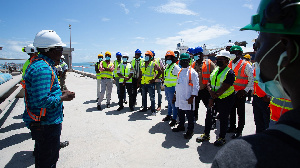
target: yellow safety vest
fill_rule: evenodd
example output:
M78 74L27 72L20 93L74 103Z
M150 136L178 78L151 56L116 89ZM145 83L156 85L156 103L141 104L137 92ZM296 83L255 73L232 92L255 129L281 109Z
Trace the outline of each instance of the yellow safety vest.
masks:
M29 59L24 63L23 67L22 72L23 70L22 79L24 79L25 73L27 68L30 63L30 59Z
M120 65L117 59L116 61L115 59L114 63L113 63L115 68L113 72L114 77L119 77L117 73L117 67ZM122 63L123 63L122 59L121 62Z
M96 73L97 79L101 79L101 71L98 72L100 73ZM98 63L98 71L100 67L100 64L102 61Z
M176 64L177 63L173 63L167 67L164 72L164 76L165 80L164 81L164 85L167 87L171 87L176 86L177 80L177 75L173 75L173 73L172 72Z
M123 63L119 65L120 67L120 73L125 77L129 77L130 73L133 72L133 69L130 63L127 63L126 68L123 67L125 67ZM120 78L119 81L119 83L123 83L124 82L124 78ZM127 83L132 83L132 76L130 79L125 82Z
M102 71L100 75L101 78L113 78L113 72L109 71ZM106 61L104 61L102 62L103 68L109 68L113 66L113 64L111 61L109 65L107 65Z
M159 67L161 67L160 64L160 60L161 59L157 58L156 57L155 62ZM155 69L155 73L158 74L158 71L156 70ZM162 74L161 74L159 78L162 78Z
M156 74L155 75L154 65L155 65L154 61L151 61L148 65L146 69L145 67L145 63L144 61L141 65L142 77L141 84L149 84L150 82L150 80L154 79Z
M219 70L219 67L215 68L213 72L211 73L210 78L212 90L216 92L222 85L223 81L225 80L227 75L230 70L231 69L227 66L219 75L217 75ZM231 95L234 91L234 86L230 86L223 94L218 97L220 99L226 98L227 96Z

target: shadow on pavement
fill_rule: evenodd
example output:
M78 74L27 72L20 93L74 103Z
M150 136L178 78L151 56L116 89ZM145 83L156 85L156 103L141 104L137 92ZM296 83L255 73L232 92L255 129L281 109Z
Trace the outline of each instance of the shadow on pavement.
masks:
M104 110L105 109L107 109L105 104L102 104L101 106L102 110L98 110L97 108L97 104L96 103L95 107L88 108L86 111L87 112L100 112ZM114 102L110 104L110 108L112 108L112 107L117 105L118 104Z
M5 122L8 117L12 111L19 99L20 98L16 98L10 106L8 110L7 111L0 120L0 129L2 126Z
M200 146L197 149L199 156L199 160L203 163L212 163L214 158L216 154L222 147L217 147L212 144L213 143L207 142L202 142Z
M132 121L143 120L152 120L146 117L151 116L151 111L149 110L146 112L142 112L136 111L129 115L128 117L129 117L128 121Z
M22 151L15 153L10 161L6 164L5 168L26 168L31 166L34 165L35 161L33 154L32 156L32 151Z
M21 123L15 123L8 126L4 128L2 128L0 129L0 133L3 133L8 132L14 130L20 129L26 127L25 123L23 122Z
M19 133L21 134L16 134L4 139L0 140L0 150L1 150L5 148L10 146L15 145L29 139L31 139L31 134L29 133Z
M23 115L23 113L17 116L14 116L13 119L22 119Z
M160 112L161 115L167 115L168 113L168 109L162 109Z
M118 115L123 114L127 112L131 112L129 107L124 107L122 110L118 111L117 110L111 111L106 112L106 115Z
M85 101L83 104L98 103L97 102L96 100L87 100L89 101Z

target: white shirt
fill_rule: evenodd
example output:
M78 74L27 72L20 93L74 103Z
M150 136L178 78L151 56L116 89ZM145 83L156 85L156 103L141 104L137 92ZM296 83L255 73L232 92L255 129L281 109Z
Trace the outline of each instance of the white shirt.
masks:
M162 70L166 67L163 66L165 65L163 64L161 59L159 59L159 66L160 64L159 68L163 71L161 72L165 72ZM157 79L156 78L155 82L161 82L161 78ZM155 62L156 62L156 61L155 60Z
M172 72L173 75L177 76L181 68L175 63L174 62L175 65ZM168 64L167 68L169 66Z
M193 101L193 109L191 109L191 104L188 104L188 99L193 95L197 96L198 95L199 87L200 89L199 84L198 74L192 67L191 70L191 78L193 86L190 86L189 83L189 68L183 68L179 75L175 89L176 93L176 99L175 106L182 110L194 110L195 108L195 98Z
M251 65L249 64L247 64L245 68L245 73L248 77L248 83L245 89L244 89L247 93L249 90L253 90L254 80L253 73L253 69ZM233 71L238 64L241 59L239 59L236 63L232 62L232 69Z

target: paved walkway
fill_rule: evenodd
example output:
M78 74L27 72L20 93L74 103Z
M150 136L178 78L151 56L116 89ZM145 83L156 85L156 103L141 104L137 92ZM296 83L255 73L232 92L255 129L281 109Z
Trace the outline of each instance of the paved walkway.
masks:
M66 83L69 90L76 92L76 97L73 101L64 103L65 111L61 141L70 140L70 145L60 150L60 156L57 167L128 167L132 168L139 167L210 167L213 159L220 147L212 146L220 130L216 129L211 131L211 139L209 142L199 143L195 142L196 137L203 133L205 116L205 108L203 104L200 104L199 119L195 125L195 134L192 139L188 140L183 138L183 132L176 133L172 132L167 122L163 122L162 119L168 112L164 107L156 116L151 116L150 111L143 113L138 112L138 108L134 112L130 112L128 105L121 111L116 111L118 99L117 100L116 86L113 87L112 102L111 107L98 111L96 107L96 80L94 79L82 76L73 72L68 72ZM32 154L34 143L29 132L22 120L22 114L24 110L24 99L20 98L13 101L0 115L0 167L34 167L34 158ZM255 133L255 128L251 104L246 103L246 125L243 134L246 135ZM138 98L137 107L141 107L141 95L138 93ZM162 108L168 103L164 100L164 92L162 92L163 96ZM227 134L226 138L229 142L231 134ZM216 127L219 128L219 122Z

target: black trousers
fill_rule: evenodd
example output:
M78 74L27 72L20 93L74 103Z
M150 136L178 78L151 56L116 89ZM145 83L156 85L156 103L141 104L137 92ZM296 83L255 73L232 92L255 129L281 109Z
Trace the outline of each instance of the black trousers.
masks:
M133 107L134 105L133 94L132 90L133 92L133 84L131 83L126 83L124 86L123 83L120 83L120 92L118 96L119 100L119 103L118 103L120 107L123 107L123 103L125 91L125 87L126 87L128 95L129 95L129 107Z
M236 112L238 116L238 122L237 133L242 133L245 123L245 107L246 95L242 96L244 97L238 98L235 93L235 99L233 107L230 114L230 128L236 128Z
M228 124L228 117L234 104L235 93L234 95L234 93L229 96L225 98L221 99L218 99L218 98L214 100L214 107L212 108L207 109L206 117L205 122L205 128L204 132L207 136L208 135L210 134L210 130L213 123L213 111L211 110L215 110L219 112L220 122L220 132L219 137L221 138L225 138L226 133Z
M257 133L261 132L265 130L269 127L270 117L270 113L269 102L262 101L264 100L256 95L253 95L253 103L252 101L253 109L254 119L256 127L256 133Z
M137 83L138 79L136 78L132 78L132 92L133 102L138 102L136 101L137 93L138 88L137 87Z
M195 108L194 113L195 119L198 119L198 112L200 100L202 100L203 104L207 107L209 102L210 95L208 90L205 88L201 90L199 90L198 94L199 95L195 97Z

